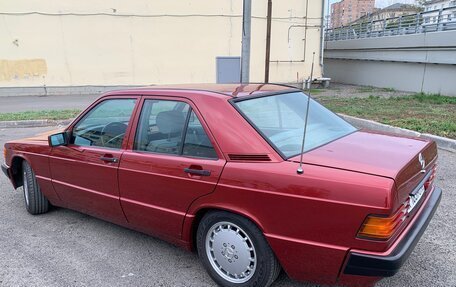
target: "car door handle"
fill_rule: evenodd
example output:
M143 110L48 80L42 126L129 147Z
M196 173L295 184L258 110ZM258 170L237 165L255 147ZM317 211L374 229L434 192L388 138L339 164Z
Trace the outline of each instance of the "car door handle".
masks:
M207 170L202 170L187 168L186 169L185 167L184 172L192 175L205 176L210 176L211 174L211 172Z
M118 162L118 158L106 156L101 156L100 159L101 160L105 162L116 163Z

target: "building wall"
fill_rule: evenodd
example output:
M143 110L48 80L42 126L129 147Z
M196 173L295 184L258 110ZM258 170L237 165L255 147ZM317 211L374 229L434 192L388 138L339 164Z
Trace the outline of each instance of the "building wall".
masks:
M448 31L395 36L359 39L340 41L326 41L325 60L325 70L327 74L333 81L342 83L373 86L385 88L393 88L398 90L439 94L456 97L456 59L455 54L456 44L456 31Z
M375 0L342 0L342 1L332 4L331 9L331 27L334 28L341 27L353 22L362 17L375 11Z
M381 10L378 12L373 14L370 18L370 19L374 21L381 20L398 17L408 15L419 13L421 11L417 8L409 7L408 8L396 9L385 10Z
M241 56L242 1L228 0L211 1L195 0L137 0L133 2L115 0L67 1L41 0L2 1L0 19L0 87L82 86L95 85L99 86L136 85L174 83L216 82L216 56ZM290 82L301 81L309 76L313 51L318 61L321 49L322 1L283 0L280 4L274 1L270 76L271 82ZM267 1L253 1L251 60L251 82L261 82L264 78ZM315 76L322 76L322 66L316 65ZM306 12L306 3L310 8Z

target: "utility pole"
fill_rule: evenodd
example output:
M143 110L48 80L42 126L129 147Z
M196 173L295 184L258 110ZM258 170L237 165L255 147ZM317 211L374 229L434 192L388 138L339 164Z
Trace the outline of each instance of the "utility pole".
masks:
M243 14L242 37L242 43L241 66L241 83L249 83L250 67L250 58L251 36L251 0L243 0Z
M267 21L266 45L265 68L265 83L269 83L269 76L270 60L271 40L271 36L272 16L272 0L268 0Z

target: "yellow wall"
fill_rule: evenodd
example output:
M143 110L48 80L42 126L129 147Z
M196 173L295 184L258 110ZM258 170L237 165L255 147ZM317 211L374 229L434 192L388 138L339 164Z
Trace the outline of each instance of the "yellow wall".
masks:
M0 2L0 87L58 86L111 85L131 85L208 82L216 82L216 56L241 56L242 0L220 0L216 1L190 0L94 0L88 1L64 0L5 0ZM306 41L304 41L305 27L291 28L288 42L288 30L291 25L305 25L306 0L274 0L271 61L303 60L306 42L306 63L271 63L271 82L290 82L301 81L309 76L312 58L312 52L316 51L316 63L319 63L321 47L320 32L322 9L322 1L309 0L308 28ZM253 0L251 82L261 82L264 78L264 68L267 1ZM321 76L321 66L316 64L315 76ZM22 15L14 13L41 12Z

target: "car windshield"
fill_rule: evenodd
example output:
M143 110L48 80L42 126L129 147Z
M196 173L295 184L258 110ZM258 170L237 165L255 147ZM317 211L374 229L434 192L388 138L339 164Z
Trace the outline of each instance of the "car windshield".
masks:
M290 93L282 94L246 99L235 100L235 104L244 116L271 144L287 158L301 154L301 149L305 123L307 102L309 97L301 92L294 92ZM309 114L306 133L306 139L304 151L308 151L354 132L357 129L351 125L312 99L311 98L309 109Z

